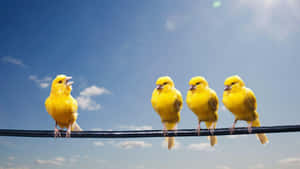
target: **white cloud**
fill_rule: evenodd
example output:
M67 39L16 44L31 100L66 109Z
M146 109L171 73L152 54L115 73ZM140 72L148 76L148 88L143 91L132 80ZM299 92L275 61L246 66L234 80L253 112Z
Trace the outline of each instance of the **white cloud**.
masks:
M106 89L102 87L98 87L94 85L85 89L81 92L80 93L81 96L89 96L87 97L91 96L95 96L105 94L109 94L110 92Z
M250 135L245 135L247 134L243 135L229 135L225 136L226 138L233 139L244 137L248 137Z
M279 161L280 164L298 164L299 166L300 162L300 158L298 156L297 158L293 157L288 157L290 158L286 158Z
M14 156L11 156L7 158L12 161L13 160L15 160L15 157Z
M3 168L0 167L0 169L29 169L29 167L25 166L14 166L16 167Z
M251 30L260 31L266 33L274 39L281 40L286 39L290 35L295 32L299 31L300 13L299 14L300 6L300 2L296 0L286 0L282 1L278 0L240 0L239 5L243 7L250 8L252 11L251 15L252 17L248 26L247 24L248 31L253 31ZM245 11L243 8L236 8L238 9L242 9Z
M95 131L104 131L104 129L100 128L93 128L90 130Z
M176 27L176 25L175 21L168 19L167 19L165 23L165 27L167 31L175 31Z
M78 161L80 157L80 155L74 155L70 157L69 160L70 163L74 163Z
M65 160L63 157L56 157L55 159L49 160L39 160L41 159L36 160L37 165L38 164L45 165L52 165L61 166Z
M120 142L116 144L117 146L117 147L125 149L140 148L144 148L151 147L152 145L151 143L147 143L143 141L122 141L124 142Z
M111 92L106 89L102 87L98 87L94 85L93 86L86 88L82 91L81 90L80 95L81 96L77 97L78 104L81 109L86 110L92 111L99 110L101 107L101 105L95 102L92 98L92 96L97 96L105 94L109 94Z
M142 126L128 125L124 125L119 127L122 129L131 130L152 130L152 126L146 126L148 125Z
M138 169L145 169L145 166L143 165L139 165L134 168Z
M215 168L219 169L232 169L228 166L224 165L220 165Z
M78 104L81 109L86 110L92 111L99 110L101 107L101 105L96 103L95 101L91 99L91 97L80 96L78 97L77 98Z
M192 144L188 145L188 149L190 150L197 151L212 151L215 149L208 143L200 143L198 144Z
M2 62L7 63L18 65L22 67L26 67L26 66L22 61L22 60L9 56L3 56L1 59Z
M42 88L46 88L50 85L51 79L51 77L45 77L41 79L38 79L38 77L34 75L31 75L30 74L29 79L33 81Z
M100 146L104 146L104 143L100 141L97 141L93 142L94 145L98 147Z
M181 147L181 143L175 139L174 146L173 148L172 146L172 150L177 150ZM166 149L167 147L168 149L168 142L165 140L164 140L161 145L162 147Z
M257 164L253 166L248 167L250 168L248 169L264 169L264 165L262 164Z

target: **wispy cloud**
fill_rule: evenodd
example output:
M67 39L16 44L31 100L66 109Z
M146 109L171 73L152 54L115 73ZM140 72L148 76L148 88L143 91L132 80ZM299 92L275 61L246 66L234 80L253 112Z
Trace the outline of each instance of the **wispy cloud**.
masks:
M10 161L15 160L15 157L14 156L10 156L9 158L8 156L8 160L12 160Z
M142 126L128 125L124 125L120 126L120 129L127 130L152 130L152 126L147 126L149 125Z
M1 167L0 168L1 169L29 169L29 167L25 166L17 166L11 167L11 166L7 168Z
M103 146L104 146L104 143L100 141L97 141L93 142L94 145L98 147Z
M165 23L165 29L168 31L175 31L176 27L176 24L174 20L168 19L167 19Z
M190 150L197 151L206 151L206 152L210 151L214 151L214 148L209 145L211 144L207 143L200 143L198 144L191 144L187 146L189 147L186 147Z
M92 111L99 110L101 107L101 105L95 102L92 98L93 96L97 96L105 94L110 94L110 91L106 89L103 87L98 87L94 85L89 87L84 89L84 90L80 92L80 96L78 97L77 98L78 104L81 109L86 110Z
M279 163L282 164L295 164L299 165L300 163L300 158L298 157L291 157L287 158L279 160Z
M220 165L215 167L218 169L232 169L228 166L224 165Z
M151 143L147 143L143 141L123 141L116 144L116 146L120 148L126 149L139 148L144 148L151 147L152 145Z
M224 137L231 139L235 139L244 137L248 137L250 135L229 135Z
M17 65L22 67L26 67L26 66L23 62L22 60L15 58L11 56L3 56L2 58L1 56L1 61L5 63L8 63Z
M41 160L39 159L35 161L37 164L46 165L52 165L61 166L65 160L63 157L56 157L55 159L49 160Z
M257 165L250 166L249 169L264 169L266 167L262 164L255 164Z
M173 148L172 146L172 150L177 150L181 148L181 143L175 139L174 146ZM164 149L168 148L168 143L165 139L164 141L162 141L161 145Z
M48 77L48 76L41 79L40 80L37 76L33 75L31 75L30 74L29 79L35 82L38 86L42 88L46 88L50 85L51 79L51 77Z
M251 20L247 28L250 28L249 31L255 30L256 31L260 31L269 35L273 38L279 40L286 39L290 35L294 33L299 31L300 13L299 14L300 6L300 2L295 0L276 1L274 0L254 0L248 1L244 0L240 0L239 2L240 7L249 8L252 10L251 16L252 16ZM244 9L242 8L236 8L239 9Z
M70 157L69 160L70 163L76 163L78 160L79 162L80 156L81 155L74 155Z

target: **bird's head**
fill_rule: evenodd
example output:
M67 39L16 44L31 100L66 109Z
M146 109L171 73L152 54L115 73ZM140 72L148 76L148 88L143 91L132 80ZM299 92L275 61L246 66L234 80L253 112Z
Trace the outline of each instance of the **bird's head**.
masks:
M190 89L188 89L192 91L199 90L200 90L208 87L208 83L205 78L200 76L198 76L191 78L191 80L189 81Z
M243 81L238 75L234 75L234 76L229 77L225 80L224 84L225 86L224 91L237 91L241 89L241 88L245 86L244 82Z
M57 75L55 79L52 82L51 93L57 95L69 95L71 93L73 81L71 81L72 77L64 75Z
M159 78L158 79L156 82L156 89L160 91L167 91L173 88L174 87L174 83L172 79L168 76L164 76Z

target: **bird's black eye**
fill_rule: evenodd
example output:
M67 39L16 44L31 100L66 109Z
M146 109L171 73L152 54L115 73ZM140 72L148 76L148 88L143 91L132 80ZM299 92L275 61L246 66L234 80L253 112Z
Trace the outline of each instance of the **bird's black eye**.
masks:
M201 82L197 82L196 85L199 85L200 83Z
M163 85L167 85L168 83L169 82L164 82Z
M57 83L62 83L62 80L61 80Z
M232 82L231 85L233 85L237 82Z

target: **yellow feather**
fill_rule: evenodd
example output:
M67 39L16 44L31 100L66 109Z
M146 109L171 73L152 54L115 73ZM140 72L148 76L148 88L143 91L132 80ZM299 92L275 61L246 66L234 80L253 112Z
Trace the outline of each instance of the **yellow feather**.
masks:
M228 110L232 112L235 117L236 120L243 120L247 122L252 124L253 127L260 127L259 116L256 110L257 107L256 98L252 90L248 88L245 87L244 83L240 77L236 76L231 76L225 80L224 85L227 86L227 90L224 91L223 96L223 102L225 106ZM257 136L260 140L262 144L264 144L268 142L268 140L265 134L257 134Z
M59 75L53 80L50 95L46 100L45 102L45 106L47 111L57 123L61 128L68 128L71 123L72 127L72 130L80 130L80 126L76 123L77 117L77 112L78 106L77 102L71 95L71 90L70 86L66 85L66 81L65 80L67 77L63 75Z
M193 111L196 116L198 117L198 121L205 121L207 128L210 128L215 129L216 127L216 123L218 119L218 98L214 90L210 89L207 82L203 77L198 76L192 78L189 83L191 85L191 89L188 91L186 99L187 104L191 111ZM211 146L213 146L217 143L217 139L216 136L210 136L208 137L211 143Z
M181 94L174 86L174 84L171 78L166 76L167 77L161 77L157 80L156 85L161 86L161 88L157 88L153 90L151 101L152 105L154 109L158 114L161 118L161 120L167 130L170 130L175 129L176 125L180 120L180 111L182 107L182 104L183 100ZM174 145L174 137L167 137L168 145L168 149L171 149Z

